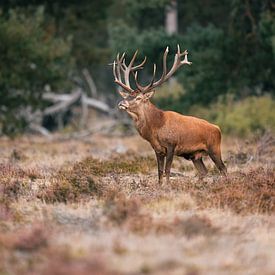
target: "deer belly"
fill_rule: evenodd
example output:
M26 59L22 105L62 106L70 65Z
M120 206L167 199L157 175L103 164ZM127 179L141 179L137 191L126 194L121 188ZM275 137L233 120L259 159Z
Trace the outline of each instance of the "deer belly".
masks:
M202 158L204 156L208 155L207 150L208 152L206 145L202 144L199 144L195 146L186 147L180 146L176 146L175 150L175 154L178 156L181 156L187 159L194 160Z
M176 155L179 156L183 157L188 160L195 160L200 159L204 156L206 156L209 154L205 151L197 151L193 152L190 152L180 153Z

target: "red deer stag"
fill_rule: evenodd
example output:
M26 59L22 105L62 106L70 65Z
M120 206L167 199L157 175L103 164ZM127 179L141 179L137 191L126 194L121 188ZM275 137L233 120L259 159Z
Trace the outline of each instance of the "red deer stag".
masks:
M150 143L155 152L157 160L159 183L162 183L164 168L165 157L166 159L165 170L166 180L169 184L170 171L174 154L180 156L192 161L200 176L207 175L207 169L204 164L202 158L204 156L209 155L221 173L226 175L226 168L221 157L221 132L219 127L204 120L195 117L182 115L172 111L162 111L150 102L150 98L154 95L154 88L159 86L173 75L180 66L192 63L187 60L188 51L181 52L179 46L174 58L174 63L168 72L166 62L168 51L168 46L163 54L163 71L159 80L155 81L156 67L154 63L153 75L152 79L148 85L144 86L139 84L137 71L142 68L146 61L146 57L140 65L133 65L138 52L136 51L127 67L124 53L121 57L118 53L116 60L113 63L113 72L116 83L124 89L118 93L125 99L118 104L119 109L124 110L131 116L140 135ZM130 75L133 73L136 89L131 88L130 83Z

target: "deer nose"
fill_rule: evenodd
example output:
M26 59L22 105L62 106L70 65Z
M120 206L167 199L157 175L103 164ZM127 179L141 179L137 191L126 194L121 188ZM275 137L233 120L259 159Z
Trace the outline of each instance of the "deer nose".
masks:
M129 102L125 100L123 100L118 103L118 108L124 110L128 108L129 106Z

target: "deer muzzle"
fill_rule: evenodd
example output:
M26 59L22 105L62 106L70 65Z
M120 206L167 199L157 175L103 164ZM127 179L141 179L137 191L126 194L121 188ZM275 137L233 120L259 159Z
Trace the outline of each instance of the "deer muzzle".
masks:
M120 101L118 105L118 108L124 110L128 109L129 105L129 102L125 100L121 101Z

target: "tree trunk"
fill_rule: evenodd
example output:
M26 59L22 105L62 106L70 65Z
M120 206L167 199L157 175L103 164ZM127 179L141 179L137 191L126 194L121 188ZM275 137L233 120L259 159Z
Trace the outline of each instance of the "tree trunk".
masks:
M167 33L169 34L173 34L178 32L178 20L177 15L178 17L177 4L177 0L171 0L170 4L166 7L165 22L165 28Z

